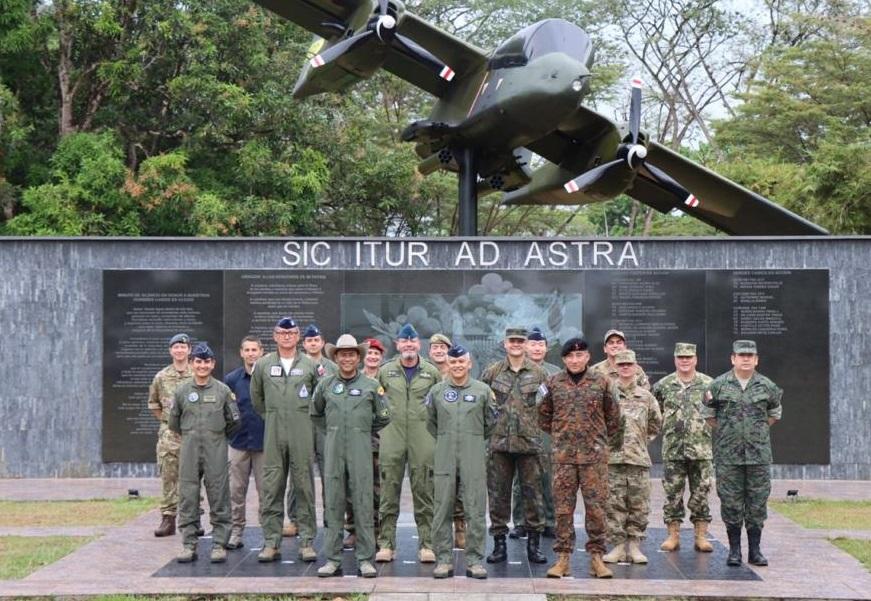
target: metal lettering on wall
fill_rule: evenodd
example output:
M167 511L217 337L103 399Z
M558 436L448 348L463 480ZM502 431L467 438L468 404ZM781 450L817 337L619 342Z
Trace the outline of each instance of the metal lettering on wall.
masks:
M777 464L829 464L829 367L828 270L625 270L569 271L525 270L503 271L470 270L360 271L286 270L244 271L104 271L104 344L103 461L153 461L157 423L145 407L147 387L155 372L169 362L166 342L173 332L184 331L220 350L218 376L239 366L238 345L243 335L256 334L272 349L272 327L279 316L291 314L302 326L316 321L329 341L342 333L378 337L393 352L392 336L405 320L414 323L424 342L437 331L471 348L478 368L501 357L501 336L508 325L540 326L549 340L549 361L560 365L559 344L570 336L584 334L590 342L594 362L602 358L602 334L612 326L626 331L628 342L653 382L674 370L672 351L675 341L686 341L698 344L699 370L715 376L728 370L732 339L753 337L760 347L760 370L784 388L784 420L772 430Z

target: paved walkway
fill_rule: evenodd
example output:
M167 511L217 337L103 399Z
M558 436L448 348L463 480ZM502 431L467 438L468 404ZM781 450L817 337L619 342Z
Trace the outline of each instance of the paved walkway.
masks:
M68 534L94 534L102 536L69 556L18 581L0 581L0 596L71 596L103 594L336 593L358 592L371 594L371 601L522 601L543 601L546 593L616 596L624 595L686 597L697 596L727 598L744 597L760 598L871 599L871 576L860 563L828 542L827 537L847 534L868 539L871 533L804 529L772 511L764 532L763 549L772 564L766 568L754 568L762 581L695 581L685 580L495 579L476 581L462 577L439 581L429 578L379 578L371 581L352 577L331 579L297 578L156 578L151 575L171 560L179 550L179 538L157 539L150 534L160 519L155 509L119 527L0 528L1 535L41 536L48 532ZM0 498L17 500L118 498L134 487L143 495L156 496L160 485L156 479L136 479L0 480ZM773 482L772 498L786 498L786 490L797 489L800 497L839 499L871 499L871 482L829 481L780 481ZM662 488L659 480L653 482L651 526L661 525ZM403 498L401 524L413 523L408 492ZM716 518L710 533L720 541L726 540L723 524ZM256 524L256 495L249 498L249 522ZM680 553L693 553L692 549L681 549ZM577 524L582 527L583 519L579 514ZM718 514L715 497L713 511Z

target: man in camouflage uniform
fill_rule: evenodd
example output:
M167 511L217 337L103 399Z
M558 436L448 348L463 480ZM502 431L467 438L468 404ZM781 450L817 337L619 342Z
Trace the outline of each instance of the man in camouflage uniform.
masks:
M690 495L687 504L695 532L695 550L703 552L712 552L713 548L707 537L708 525L711 519L708 497L713 477L711 432L702 415L704 393L713 379L697 370L696 344L680 342L675 345L674 360L676 371L664 377L654 385L653 393L660 404L663 416L663 434L662 453L664 473L662 481L666 498L663 508L663 516L668 529L668 536L660 548L664 551L674 551L680 548L680 526L685 514L683 498L685 483L689 482Z
M156 448L157 461L161 479L161 495L160 508L162 519L160 525L154 532L154 536L161 537L175 534L178 499L179 456L181 441L178 434L169 429L168 422L173 403L174 393L179 384L193 375L189 361L190 348L190 336L180 332L170 339L169 350L173 362L156 374L149 388L148 408L160 423Z
M215 366L215 354L206 344L199 344L192 352L192 378L184 381L176 389L167 427L181 437L180 462L180 500L179 527L183 535L183 550L176 560L181 563L196 561L199 520L200 480L204 481L209 504L212 535L211 563L226 562L227 554L226 550L231 527L231 513L229 484L227 436L237 430L241 423L241 417L233 394L227 386L211 376Z
M542 535L553 539L554 535L555 516L552 492L552 478L550 457L551 451L551 439L549 434L542 432L542 447L543 451L539 456L541 460L541 484L545 525ZM561 368L544 360L548 349L547 340L539 327L533 327L529 332L525 346L526 356L534 363L543 368L548 376L559 373ZM509 534L511 539L526 538L526 529L523 524L524 508L519 479L515 477L512 490L512 517L515 527Z
M381 468L381 489L379 550L375 557L377 562L390 562L395 556L397 523L402 484L407 464L410 477L415 519L418 531L418 558L421 563L434 563L436 558L431 545L431 526L433 511L433 458L435 441L426 428L426 407L422 402L432 386L442 379L436 367L420 356L420 341L418 333L411 324L405 324L398 333L396 342L398 356L383 365L379 372L379 381L386 391L392 416L391 423L381 431L379 459Z
M434 470L435 503L433 522L433 541L438 563L433 573L434 578L446 578L453 575L453 562L451 524L456 505L456 500L461 494L468 519L468 536L465 550L466 576L479 579L487 578L487 572L482 564L486 543L486 441L495 426L497 410L493 393L483 382L470 378L472 360L467 350L461 346L453 346L448 353L449 374L432 388L426 398L429 431L436 439Z
M570 558L575 548L574 513L579 487L583 496L587 537L586 550L590 557L590 574L600 578L609 578L613 574L602 561L606 539L606 506L608 494L608 458L609 438L620 437L620 412L615 385L605 376L588 368L590 356L586 341L580 338L572 338L563 345L561 352L565 370L548 378L546 385L547 390L538 409L539 422L542 430L552 435L553 490L556 514L556 534L554 548L558 560L547 572L548 577L558 578L571 575Z
M277 322L272 332L278 351L267 354L256 362L252 373L250 389L252 403L256 412L265 419L263 490L261 509L261 523L265 543L258 557L259 562L271 562L280 559L280 550L285 491L289 473L292 478L298 502L297 515L300 529L299 558L305 561L314 561L318 556L312 545L316 534L315 503L311 473L314 446L312 434L312 422L309 412L309 401L318 379L317 365L296 350L300 332L296 323L291 317L284 317Z
M540 457L542 452L541 433L537 417L537 403L544 391L545 372L526 357L524 347L527 337L527 329L514 327L506 330L504 342L507 358L488 366L480 379L494 391L500 414L489 444L488 487L490 510L490 532L495 542L494 550L487 558L487 563L500 563L507 559L506 538L511 507L511 487L514 476L518 475L523 493L526 525L528 529L527 556L530 562L545 563L546 559L539 550L540 536L543 529Z
M357 367L368 349L367 343L359 344L353 336L346 334L339 337L336 345L328 344L326 350L328 356L337 362L337 373L326 376L319 382L312 398L311 415L324 418L326 430L326 465L325 469L326 493L324 504L327 526L324 539L324 551L328 560L318 571L318 577L342 576L342 547L343 515L348 492L356 511L356 536L355 554L358 561L359 576L372 579L378 574L372 562L376 550L375 541L372 494L373 486L370 455L372 434L390 423L390 415L383 389L378 382L363 375Z
M619 376L615 359L617 353L628 349L624 332L616 329L612 329L607 331L604 337L603 350L606 356L604 360L593 365L591 369L607 376L613 381L617 380ZM650 383L648 378L642 367L636 363L636 383L646 390L650 390Z
M756 342L750 340L735 340L731 360L733 369L713 380L705 394L703 414L713 430L713 452L717 483L717 492L721 502L721 516L726 526L730 548L727 564L738 567L741 563L741 524L746 526L749 547L748 562L759 567L769 563L760 551L761 534L767 514L767 500L770 494L770 466L772 459L770 428L782 415L782 389L757 371L758 359Z
M650 392L637 384L636 360L634 351L624 350L615 355L618 371L619 404L622 417L622 441L612 440L608 467L609 475L608 524L609 538L614 547L603 559L606 563L615 563L629 559L632 563L647 564L647 557L640 551L640 545L645 536L649 513L650 487L649 469L651 462L647 446L659 433L662 425L662 417L656 400Z

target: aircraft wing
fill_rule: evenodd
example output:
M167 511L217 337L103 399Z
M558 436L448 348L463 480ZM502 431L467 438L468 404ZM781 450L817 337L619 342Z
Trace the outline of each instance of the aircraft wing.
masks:
M721 230L733 235L827 235L827 231L782 207L655 142L649 142L647 161L664 171L698 198L699 206L691 207L682 205L662 187L646 176L642 167L632 187L626 193L630 196L661 211L670 207L679 209Z
M337 30L322 25L327 22L338 22L345 23L360 6L371 4L371 0L255 0L256 3L286 19L326 39L337 37Z

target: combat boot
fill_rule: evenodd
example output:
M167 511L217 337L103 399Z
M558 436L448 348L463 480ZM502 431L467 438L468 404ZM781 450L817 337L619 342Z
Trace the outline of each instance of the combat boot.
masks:
M466 575L467 577L477 579L487 579L488 575L486 570L483 565L479 564L474 564L467 566Z
M317 570L318 577L326 577L341 576L343 575L341 563L336 561L328 560L324 565Z
M278 548L266 546L264 546L260 552L257 557L258 562L265 563L272 562L281 559L281 554Z
M546 575L550 578L558 578L571 576L570 555L567 553L557 553L557 562L549 568Z
M364 560L359 563L358 570L358 575L364 578L375 578L377 575L377 570L371 562L367 560Z
M729 553L726 562L728 566L740 566L742 562L741 553L741 530L740 526L727 524L726 526L729 545Z
M455 518L453 524L454 522L454 548L464 550L466 537L465 536L465 523L463 519Z
M612 578L613 572L604 564L602 555L598 553L592 553L590 561L590 575L594 576L597 578Z
M394 550L387 547L385 547L378 550L375 557L375 562L392 562L394 558L395 554Z
M282 537L295 537L298 533L298 529L295 523L291 522L283 526L282 533Z
M713 551L713 547L707 538L708 524L707 522L699 521L694 524L695 533L694 542L694 547L696 551L709 553Z
M425 547L419 548L418 557L420 563L436 563L436 558L435 553L430 549Z
M232 550L242 548L244 545L241 532L233 531L230 536L226 547Z
M509 533L509 537L513 539L522 539L527 537L527 531L524 526L520 525L516 525L514 529Z
M676 521L672 521L667 524L668 531L668 535L665 541L661 544L660 548L662 551L671 552L678 550L680 547L680 522ZM698 536L698 528L696 532Z
M446 563L439 563L435 568L433 572L433 577L437 579L443 579L455 576L454 575L453 565Z
M225 548L220 545L216 544L212 546L210 557L210 563L224 563L227 559L227 552Z
M748 563L757 566L768 566L768 561L761 552L760 548L762 528L754 527L752 528L747 528L748 544Z
M530 531L528 532L527 547L527 557L530 562L538 564L542 564L547 562L546 558L540 551L540 533Z
M356 534L352 531L343 541L343 549L354 549L356 546Z
M299 547L298 554L298 558L305 562L314 562L317 558L317 553L311 544Z
M163 514L159 527L154 532L154 537L164 537L174 535L176 531L176 515Z
M184 547L182 551L176 558L178 563L189 563L195 561L197 558L197 553L195 547Z
M491 554L486 559L487 563L501 563L507 561L507 556L506 539L505 535L496 535L494 538L494 548Z
M621 540L615 544L611 551L604 555L603 561L607 563L619 563L628 561L625 544L625 540Z
M637 564L644 564L648 563L648 559L642 552L640 548L641 539L637 537L630 537L627 544L628 550L628 556L632 563Z

